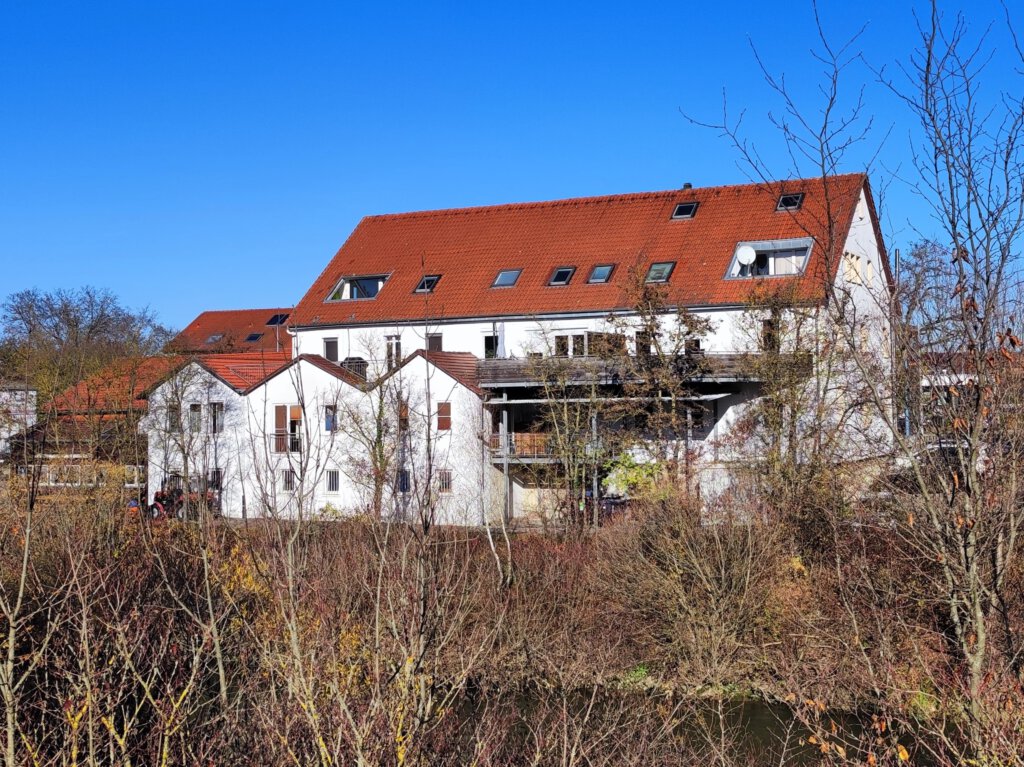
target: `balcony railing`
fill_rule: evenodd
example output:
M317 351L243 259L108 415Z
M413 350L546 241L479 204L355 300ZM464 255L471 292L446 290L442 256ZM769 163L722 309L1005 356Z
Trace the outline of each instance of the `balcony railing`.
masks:
M275 431L270 437L271 450L276 453L300 453L302 450L302 444L301 435L282 431Z
M643 379L644 361L638 358L624 359L592 357L543 357L524 359L485 359L478 362L477 366L480 385L487 388L521 385L534 385L546 381L557 381L563 384L620 384ZM680 355L676 364L679 374L685 378L695 380L757 380L762 376L757 363L764 358L760 354L702 352L693 354ZM810 373L810 357L805 354L782 354L780 358Z
M490 438L490 449L495 455L524 458L546 458L554 455L554 440L549 433L526 433L492 434Z

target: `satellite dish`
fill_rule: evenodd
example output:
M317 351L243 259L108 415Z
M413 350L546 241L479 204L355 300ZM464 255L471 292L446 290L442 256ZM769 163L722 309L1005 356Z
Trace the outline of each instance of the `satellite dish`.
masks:
M738 263L744 266L748 266L754 263L757 255L755 249L749 245L742 245L737 250L736 255L736 259Z

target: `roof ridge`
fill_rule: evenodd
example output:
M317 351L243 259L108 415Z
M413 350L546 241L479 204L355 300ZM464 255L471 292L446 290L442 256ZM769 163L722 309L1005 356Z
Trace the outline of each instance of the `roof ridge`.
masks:
M813 177L783 179L775 181L752 182L701 187L680 188L654 191L564 198L550 200L532 201L462 207L442 208L394 213L377 214L365 216L364 221L384 220L399 218L425 218L493 213L517 210L568 207L607 203L626 202L672 196L684 193L727 191L735 189L763 187L769 189L773 186L820 181L824 177ZM825 177L830 181L867 176L865 172L853 172Z

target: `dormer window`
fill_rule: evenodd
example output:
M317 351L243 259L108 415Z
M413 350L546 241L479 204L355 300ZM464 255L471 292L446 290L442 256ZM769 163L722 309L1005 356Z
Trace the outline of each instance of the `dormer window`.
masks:
M590 284L601 284L609 282L611 276L615 266L611 264L606 264L604 265L597 265L593 267L587 282Z
M522 270L519 269L500 270L491 286L494 287L513 287L517 282Z
M796 211L801 208L804 197L804 192L796 193L782 194L778 201L776 211Z
M214 344L222 340L224 336L222 333L218 333L212 335L207 338L205 342L207 345Z
M700 202L694 201L676 204L672 215L672 219L691 219L695 216Z
M551 286L564 286L568 285L572 278L577 267L560 267L555 269L548 283Z
M737 245L727 274L727 278L745 278L787 276L796 276L804 273L813 242L813 238L797 238L782 240L740 242Z
M425 275L420 280L414 292L419 293L432 293L441 278L441 275Z
M390 275L368 275L362 276L347 277L341 280L326 301L330 302L356 300L375 299Z
M645 283L664 283L668 281L675 266L675 262L659 262L651 264L645 279Z

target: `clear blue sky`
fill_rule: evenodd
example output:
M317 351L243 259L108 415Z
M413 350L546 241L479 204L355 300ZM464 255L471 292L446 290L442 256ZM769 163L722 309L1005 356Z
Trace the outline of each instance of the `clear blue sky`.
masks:
M67 3L7 0L0 5L0 298L16 290L94 285L111 289L130 306L150 306L166 324L181 327L202 309L289 305L298 300L362 216L377 213L627 192L747 181L734 149L712 131L691 126L680 110L711 119L720 116L723 88L732 107L747 109L747 132L783 176L789 168L765 115L778 104L761 80L747 39L754 39L772 71L784 74L809 110L817 108L813 17L809 3L732 2L694 3L504 3L117 1ZM869 23L859 45L878 65L904 58L916 40L909 3L842 3L822 2L826 29L838 39ZM866 94L878 126L870 150L895 125L873 174L876 185L907 158L907 118L880 89L871 85ZM928 231L922 206L896 183L888 188L885 225L890 246L905 246L915 237L909 222ZM1002 18L997 4L972 3L972 19ZM861 171L870 153L867 145L844 169ZM857 67L850 88L871 74Z

